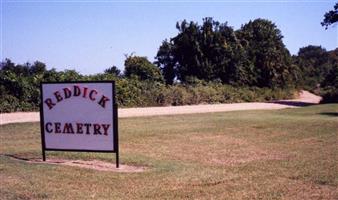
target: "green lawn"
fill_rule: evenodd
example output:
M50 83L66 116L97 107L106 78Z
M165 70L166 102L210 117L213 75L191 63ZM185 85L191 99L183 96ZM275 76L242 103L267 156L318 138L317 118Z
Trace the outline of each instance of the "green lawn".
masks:
M338 104L329 104L302 108L271 111L247 111L220 113L151 117L120 119L120 147L122 164L148 166L147 171L140 173L126 173L106 172L67 166L28 163L10 158L6 154L26 158L41 158L40 130L38 123L13 124L0 126L0 199L154 199L338 199ZM97 159L114 162L116 158L111 154L83 153L68 153L47 152L47 158L83 159L84 160Z

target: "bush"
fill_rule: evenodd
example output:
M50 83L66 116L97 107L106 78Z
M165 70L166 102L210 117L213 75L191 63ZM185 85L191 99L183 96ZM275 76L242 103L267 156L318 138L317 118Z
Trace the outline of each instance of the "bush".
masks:
M6 95L1 97L0 106L0 111L1 113L12 112L18 111L18 107L19 109L21 106L18 99L15 97L10 95Z
M322 93L321 91L322 97L321 103L338 103L338 88L334 87L327 87Z
M29 74L30 68L19 66L9 67L0 69L0 112L31 111L36 111L39 109L40 97L39 85L41 81L66 81L85 80L89 81L112 80L116 81L116 100L120 107L137 107L160 106L166 106L170 105L174 106L183 105L203 104L226 103L262 101L267 101L275 99L280 99L291 98L294 90L290 89L275 89L252 87L237 87L223 84L219 81L209 82L204 81L193 78L189 79L189 83L184 84L178 83L171 85L165 85L162 81L146 80L142 80L136 76L132 76L128 78L124 78L111 73L104 73L87 76L82 75L73 70L69 70L58 72L54 69L48 70L33 74ZM337 93L332 93L331 90L327 92L327 99L334 99Z

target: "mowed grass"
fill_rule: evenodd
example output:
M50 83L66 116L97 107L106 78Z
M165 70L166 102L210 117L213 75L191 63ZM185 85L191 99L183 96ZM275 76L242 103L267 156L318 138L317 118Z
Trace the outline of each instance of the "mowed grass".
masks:
M38 123L13 124L0 126L0 161L0 199L7 199L338 199L338 104L328 104L303 108L271 111L249 111L203 114L134 118L120 119L120 147L122 164L141 166L147 166L147 171L140 173L122 173L98 171L76 167L29 163L13 159L7 155L23 158L41 158L40 128ZM47 152L47 158L57 158L91 160L95 159L114 162L114 154L54 152Z

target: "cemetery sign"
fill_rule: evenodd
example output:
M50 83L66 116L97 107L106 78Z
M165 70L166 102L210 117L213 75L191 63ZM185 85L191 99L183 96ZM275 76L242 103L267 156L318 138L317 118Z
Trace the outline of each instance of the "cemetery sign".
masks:
M116 166L119 167L118 135L117 106L115 98L115 82L111 81L83 81L79 82L42 82L40 86L41 95L40 112L42 150L43 160L46 160L45 151L68 151L91 152L111 152L116 153Z

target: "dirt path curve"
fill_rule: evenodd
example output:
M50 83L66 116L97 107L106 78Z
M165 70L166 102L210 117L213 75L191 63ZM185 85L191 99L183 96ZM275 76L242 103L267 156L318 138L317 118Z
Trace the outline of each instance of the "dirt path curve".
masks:
M207 105L198 105L180 106L158 107L132 108L125 108L119 109L119 118L148 116L167 115L187 114L196 113L221 112L233 111L246 110L269 110L289 108L293 108L306 105L313 104L318 104L322 98L307 91L300 91L299 98L290 100L283 100L265 103L254 102L248 103L219 104ZM39 112L17 112L15 113L8 113L0 114L0 125L4 124L26 122L35 122L39 121Z

